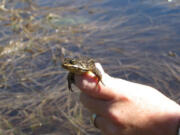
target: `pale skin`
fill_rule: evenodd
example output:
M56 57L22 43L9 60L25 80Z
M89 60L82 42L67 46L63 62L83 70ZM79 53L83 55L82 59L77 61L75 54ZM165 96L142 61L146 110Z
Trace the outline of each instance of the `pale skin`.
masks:
M92 113L96 113L97 117L95 123L98 129L100 129L103 135L177 135L177 131L180 124L180 106L176 103L170 99L165 96L157 90L151 87L145 85L134 83L120 79L112 77L105 73L102 68L100 64L95 64L102 73L102 80L105 85L103 85L100 81L97 85L97 81L93 74L75 75L75 83L78 88L82 91L80 97L82 104L89 109Z

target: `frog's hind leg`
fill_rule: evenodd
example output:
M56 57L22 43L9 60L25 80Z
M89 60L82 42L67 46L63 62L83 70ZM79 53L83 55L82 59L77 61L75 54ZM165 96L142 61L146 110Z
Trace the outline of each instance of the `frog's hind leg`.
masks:
M102 74L98 68L95 68L93 72L97 77L98 79L98 83L96 84L98 84L100 80L102 84L105 85L102 80Z
M71 84L75 82L74 77L74 73L69 73L67 77L68 83L68 89L72 92L73 92Z

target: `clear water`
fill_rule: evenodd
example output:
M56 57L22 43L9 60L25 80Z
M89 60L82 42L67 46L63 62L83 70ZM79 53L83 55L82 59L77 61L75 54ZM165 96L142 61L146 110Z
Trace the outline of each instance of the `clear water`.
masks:
M93 128L89 121L89 113L79 103L78 95L79 91L70 94L67 90L66 72L60 67L62 52L67 56L73 56L86 55L94 58L102 64L106 72L115 77L119 77L131 81L146 84L156 88L169 97L180 103L180 96L179 92L180 88L180 4L178 0L119 0L60 0L32 0L26 1L17 0L13 1L0 1L4 5L6 9L0 8L0 50L0 109L0 113L2 124L0 125L2 134L28 135L47 134L51 135L68 134L100 134L97 130Z

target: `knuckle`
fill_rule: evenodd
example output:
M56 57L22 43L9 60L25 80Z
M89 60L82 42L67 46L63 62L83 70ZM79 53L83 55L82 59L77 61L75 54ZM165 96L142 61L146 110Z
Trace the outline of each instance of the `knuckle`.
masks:
M108 110L108 114L110 118L117 119L118 116L117 111L114 107L110 107Z

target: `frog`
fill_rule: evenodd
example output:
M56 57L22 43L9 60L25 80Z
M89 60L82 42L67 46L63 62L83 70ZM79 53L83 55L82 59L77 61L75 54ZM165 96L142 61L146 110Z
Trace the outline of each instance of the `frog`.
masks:
M63 61L61 66L65 69L69 71L67 78L68 84L68 88L71 92L72 90L73 92L71 84L73 84L75 82L74 77L75 74L80 75L82 75L86 73L91 72L97 77L98 81L97 85L98 84L100 80L103 84L102 79L102 75L100 71L95 65L95 60L91 58L87 57L74 58L70 57L65 57Z

